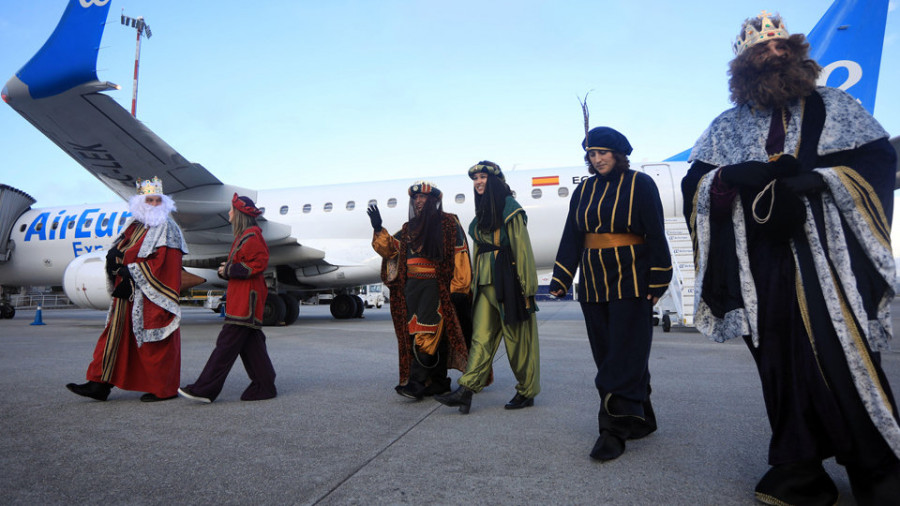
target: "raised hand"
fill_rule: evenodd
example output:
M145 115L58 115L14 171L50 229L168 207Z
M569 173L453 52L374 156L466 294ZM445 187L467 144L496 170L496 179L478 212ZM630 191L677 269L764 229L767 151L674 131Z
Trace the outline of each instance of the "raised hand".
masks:
M379 209L376 204L373 204L368 207L367 212L369 216L371 224L375 233L379 232L382 228L382 220Z

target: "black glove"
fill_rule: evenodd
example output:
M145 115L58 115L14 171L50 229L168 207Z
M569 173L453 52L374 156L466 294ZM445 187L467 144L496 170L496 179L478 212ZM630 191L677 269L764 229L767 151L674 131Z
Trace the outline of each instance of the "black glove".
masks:
M116 271L116 275L117 274L122 277L123 281L131 281L132 277L130 272L127 266L121 264Z
M374 232L379 232L382 228L382 220L379 209L376 204L373 204L368 207L367 212L369 216Z
M114 247L107 251L105 268L110 275L114 275L120 264L117 260L124 257L124 253L123 253Z
M720 178L727 183L734 185L743 186L754 189L761 189L766 186L769 182L776 178L777 168L774 164L764 162L752 161L737 164L725 166L720 169Z
M116 286L112 292L111 296L115 298L126 299L130 299L133 292L132 284L129 277L129 279L125 279Z
M783 179L782 182L787 190L797 195L821 192L828 187L820 174L816 172L808 172L799 175Z
M798 174L800 169L800 162L794 156L786 154L781 154L778 159L770 163L771 168L773 171L776 178L780 179L793 176Z

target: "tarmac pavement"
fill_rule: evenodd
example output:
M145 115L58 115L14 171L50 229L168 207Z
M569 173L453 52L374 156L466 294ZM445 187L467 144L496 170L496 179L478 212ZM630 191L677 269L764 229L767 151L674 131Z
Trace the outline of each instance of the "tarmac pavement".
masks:
M0 504L595 504L752 505L754 485L767 469L768 425L755 366L743 342L713 343L692 329L675 327L667 334L656 328L650 364L658 431L640 441L629 441L624 456L602 464L587 457L597 435L598 396L592 382L595 371L577 302L543 302L539 316L542 390L533 407L513 412L502 407L514 394L515 383L502 345L495 360L495 383L475 396L469 416L429 399L414 403L397 395L393 388L397 381L396 344L387 307L367 310L365 319L334 321L326 307L303 306L296 325L264 328L277 375L278 398L269 401L241 402L238 397L249 382L240 362L236 363L220 397L210 405L180 399L155 403L139 403L141 393L114 389L106 403L75 396L63 385L82 381L96 341L104 325L104 313L87 310L43 310L44 326L32 326L34 311L20 311L14 320L0 320ZM215 343L223 319L208 310L185 307L182 331L182 386L196 379ZM844 469L830 460L825 465L841 492L840 505L854 504ZM883 365L896 392L900 386L900 352L883 353Z

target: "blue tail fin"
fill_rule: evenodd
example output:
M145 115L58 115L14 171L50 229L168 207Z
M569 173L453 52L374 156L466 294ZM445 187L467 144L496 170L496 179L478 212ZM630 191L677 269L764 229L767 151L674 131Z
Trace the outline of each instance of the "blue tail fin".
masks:
M32 98L37 99L55 95L83 83L97 80L96 70L97 54L111 0L70 0L68 5L55 30L44 45L19 71L16 75L26 85Z
M888 6L888 0L836 0L808 35L808 40L811 46L811 55L824 69L818 83L842 89L858 99L869 112L873 113L879 73Z

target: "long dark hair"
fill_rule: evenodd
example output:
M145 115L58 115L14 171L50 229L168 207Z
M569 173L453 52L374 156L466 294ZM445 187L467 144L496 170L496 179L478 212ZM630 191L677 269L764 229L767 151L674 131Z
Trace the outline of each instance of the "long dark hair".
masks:
M416 213L414 206L415 195L410 198L410 218L407 229L408 244L412 251L434 261L443 260L442 211L441 199L431 194L426 194L427 200L421 212Z
M503 225L504 219L503 212L505 205L506 197L513 195L508 185L497 177L491 174L487 174L487 179L484 194L478 194L473 187L476 211L477 227L484 231L492 231L497 229ZM480 162L482 165L486 162Z

